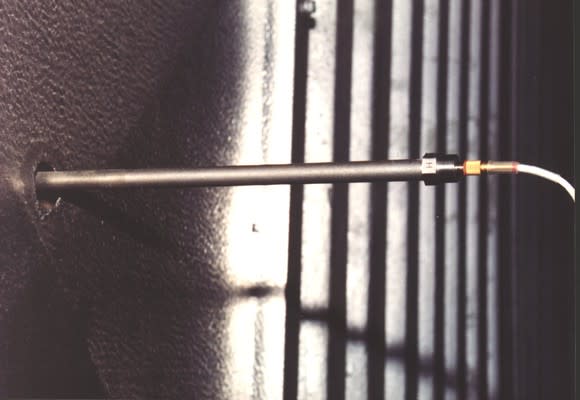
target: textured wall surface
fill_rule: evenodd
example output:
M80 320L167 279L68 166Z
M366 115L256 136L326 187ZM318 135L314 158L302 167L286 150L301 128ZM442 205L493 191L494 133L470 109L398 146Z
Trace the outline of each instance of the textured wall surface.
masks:
M268 384L281 393L284 307L280 298L285 277L287 228L287 189L140 190L70 194L49 216L39 218L32 181L35 164L45 160L58 169L176 167L288 161L291 106L294 7L261 2L165 1L96 2L90 1L1 1L0 6L0 103L1 235L4 248L0 253L0 396L53 397L226 397L273 396L264 385ZM276 313L265 329L251 321ZM257 345L268 357L254 358L254 336ZM277 142L270 146L270 130L277 129ZM256 252L256 248L270 248L270 252Z

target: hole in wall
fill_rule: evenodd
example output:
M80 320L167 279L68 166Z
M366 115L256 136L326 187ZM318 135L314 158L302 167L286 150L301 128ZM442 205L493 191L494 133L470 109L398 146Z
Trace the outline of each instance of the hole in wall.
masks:
M43 218L50 214L60 203L61 199L55 192L44 190L40 191L35 189L36 197L36 202L37 210L41 218ZM51 171L55 171L55 168L50 164L46 162L39 162L36 167L34 173L34 177L39 172Z

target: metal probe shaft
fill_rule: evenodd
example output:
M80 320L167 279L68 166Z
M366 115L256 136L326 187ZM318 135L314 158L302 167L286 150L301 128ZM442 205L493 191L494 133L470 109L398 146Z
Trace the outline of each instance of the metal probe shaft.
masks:
M422 159L406 160L363 161L343 163L322 163L266 165L228 166L206 168L184 169L103 170L69 171L38 171L35 177L37 191L49 191L79 189L146 187L191 187L261 185L357 182L417 181L422 180L428 185L458 181L463 175L463 166L456 155L448 155L426 154Z
M264 185L318 183L391 181L410 181L422 179L421 160L391 160L390 161L364 162L269 165L229 166L207 168L185 169L104 170L66 171L38 171L35 178L37 190L53 190L146 187L191 187L214 186Z

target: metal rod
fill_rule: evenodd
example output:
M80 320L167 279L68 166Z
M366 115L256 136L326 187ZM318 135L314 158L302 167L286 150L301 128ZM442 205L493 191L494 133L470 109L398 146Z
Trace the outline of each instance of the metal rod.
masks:
M229 166L209 168L185 169L106 170L66 171L39 171L36 175L36 188L40 191L49 191L73 189L120 188L137 187L190 187L213 186L264 185L322 183L389 181L415 181L422 180L422 160L389 160L384 161L337 163L327 163L237 166Z

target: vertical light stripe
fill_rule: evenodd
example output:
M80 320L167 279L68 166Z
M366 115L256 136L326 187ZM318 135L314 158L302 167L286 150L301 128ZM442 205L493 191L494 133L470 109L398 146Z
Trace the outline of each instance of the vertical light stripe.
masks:
M348 342L346 349L347 353L346 368L346 379L345 398L354 400L358 399L363 400L367 399L367 381L366 374L367 358L365 346L363 343L357 342Z
M451 376L455 375L457 370L457 319L458 283L457 279L458 267L458 257L457 246L459 235L459 225L457 217L458 207L458 185L446 185L445 189L446 193L445 238L445 296L444 300L445 308L445 361L446 379L450 380ZM447 149L449 154L458 154L459 129L460 71L461 37L461 16L462 4L461 0L450 0L449 5L448 91L447 102ZM446 386L445 400L457 400L457 394L454 387Z
M251 398L254 391L253 380L255 353L255 324L256 314L258 310L257 301L252 298L235 301L227 306L226 314L228 318L227 331L229 335L228 348L225 352L228 377L227 382L231 382L231 386L228 391L235 398Z
M243 132L240 136L233 164L285 163L290 161L291 131L291 105L286 101L273 101L267 110L270 114L264 115L263 102L286 98L288 91L292 89L293 63L293 55L288 55L288 46L293 46L294 34L285 32L289 27L287 15L294 15L294 8L287 5L273 8L274 21L270 22L271 26L269 34L272 40L270 60L265 59L264 38L266 34L264 26L248 26L246 41L256 56L246 59L244 101ZM288 222L289 190L287 186L237 187L230 189L231 194L226 228L228 273L230 282L235 286L248 286L260 283L281 287L285 284L286 276L288 236L287 231ZM266 17L268 13L264 4L246 1L244 13ZM255 74L256 70L265 70L267 61L275 66L270 77ZM269 79L269 100L263 94L264 79ZM266 119L269 124L262 124ZM264 130L263 125L270 128Z
M329 0L316 0L316 28L309 31L307 104L306 113L305 162L324 162L332 161L333 153L333 140L336 28L337 21L336 2ZM328 309L329 297L331 221L331 185L304 185L302 248L301 304L304 309L314 309L324 312ZM304 320L301 324L298 375L298 392L301 399L326 397L326 383L328 350L328 330L327 323Z
M301 323L299 336L300 344L299 352L300 366L298 388L298 395L299 399L318 399L322 400L326 399L326 392L327 370L326 366L327 358L328 334L328 329L325 323L310 321L304 321Z
M307 100L305 152L305 162L332 162L333 145L334 96L336 5L332 0L317 1L317 13L325 17L316 19L316 29L310 30ZM303 217L302 274L301 301L305 308L324 308L328 307L330 255L330 210L331 185L304 185Z
M478 333L479 329L478 322L479 312L478 303L479 297L478 282L478 244L480 239L478 234L479 212L479 190L477 178L467 178L467 226L466 249L466 353L467 379L467 393L470 398L477 398L477 380L479 355L478 350ZM468 152L467 157L471 159L478 159L480 151L479 147L480 133L480 92L481 12L482 8L481 0L472 0L471 4L469 73L468 126Z
M373 61L374 41L374 5L372 0L357 0L354 5L354 12L351 105L351 125L350 160L369 160L371 156L372 126ZM367 325L369 274L370 215L370 186L366 183L352 183L349 188L347 280L347 328L353 332L364 332ZM367 357L364 343L348 341L346 349L346 367L345 398L350 399L366 399L367 385Z
M403 349L405 341L406 300L407 256L407 212L408 192L406 183L391 183L388 187L387 222L387 254L385 327L387 352ZM394 0L392 5L393 23L391 65L391 73L389 158L407 158L409 154L408 142L409 138L409 103L412 1L407 0ZM385 364L385 399L404 399L404 359L388 358Z
M273 6L268 24L248 26L244 32L244 39L253 56L245 59L243 79L245 83L244 97L243 124L233 163L260 164L266 162L281 163L290 162L291 124L292 105L283 100L292 89L294 32L294 7L288 3ZM258 286L283 288L286 278L287 257L289 191L287 187L241 187L232 189L225 228L227 273L230 284L236 289ZM231 388L233 396L240 398L281 398L283 377L284 320L285 316L283 295L276 294L258 301L250 296L237 299L228 305L228 335L225 362L233 384ZM242 5L243 13L260 16L265 20L269 14L266 4L246 1ZM271 74L256 75L255 70L262 71L272 67ZM265 41L271 40L269 48L272 52L267 60ZM267 101L271 103L267 109L262 106ZM268 84L268 92L264 93L264 84Z
M498 224L498 177L489 180L489 193L488 202L489 206L488 219L488 262L487 269L488 273L487 284L488 312L487 316L488 326L488 394L490 400L495 400L499 398L499 332L498 265L499 237L497 229ZM490 75L489 79L490 91L489 110L490 114L489 125L489 159L498 159L499 155L499 84L500 76L499 72L500 52L500 12L501 0L491 0L490 19L491 19L490 30Z
M236 187L229 189L231 194L226 227L228 270L229 279L232 285L245 287L251 285L258 280L257 276L264 272L268 261L275 262L271 257L275 255L266 251L262 253L258 252L259 257L252 262L252 268L247 268L247 263L242 261L264 245L261 235L252 234L253 227L263 231L267 228L261 224L268 222L261 219L281 211L274 204L269 204L255 199L263 199L269 188L265 187ZM235 164L242 164L263 163L262 142L262 122L263 118L262 95L262 76L258 76L250 71L262 70L264 49L262 26L248 26L244 33L245 39L254 57L245 58L244 73L245 86L243 103L244 105L242 118L243 126L238 138L236 151L232 161ZM266 16L265 8L244 4L243 11L255 15Z
M426 361L431 365L434 358L434 342L435 266L435 188L420 184L419 189L419 212L418 297L418 353L420 366ZM437 87L438 57L438 42L439 0L425 0L425 4L423 20L424 27L423 36L422 74L421 141L421 155L436 150L437 132ZM433 399L433 374L420 374L418 382L418 398L423 400Z
M264 387L258 392L263 393L263 399L281 399L283 386L284 344L285 320L285 304L283 295L269 298L260 306L263 316L263 323L262 327L263 333L262 341L263 349L259 355L262 365L255 365L254 370L259 369L261 379L260 386Z
M263 119L269 118L269 130L265 139L267 149L265 163L279 163L291 161L292 126L292 102L287 100L294 87L294 57L295 35L295 5L291 2L284 2L274 1L268 3L272 8L274 21L270 23L272 32L262 32L263 37L268 35L272 43L270 51L272 59L264 58L263 63L269 63L272 70L272 80L269 91L265 95L263 102L269 103L270 115L263 115ZM289 187L281 187L285 190L289 192Z
M356 1L354 35L352 82L352 106L350 158L354 161L371 159L372 123L372 65L369 61L373 55L373 25L372 8L367 4L359 5L363 3L371 3L370 0ZM347 294L347 318L348 326L358 330L363 330L366 326L368 299L367 295L369 279L368 273L370 232L370 187L368 183L351 183L349 189L348 233Z

